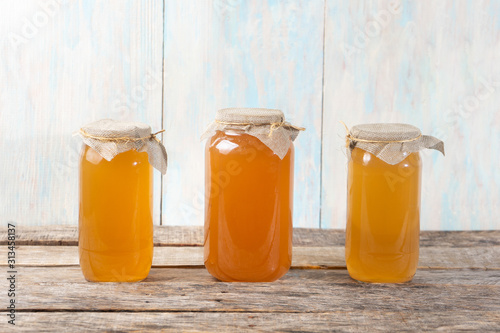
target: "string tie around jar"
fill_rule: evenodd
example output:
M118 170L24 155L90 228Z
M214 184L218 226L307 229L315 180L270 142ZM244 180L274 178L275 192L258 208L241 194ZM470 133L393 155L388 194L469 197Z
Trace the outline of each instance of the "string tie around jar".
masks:
M73 135L80 136L85 144L94 150L107 161L111 161L119 154L132 150L134 150L140 153L145 152L148 154L148 160L151 166L165 174L167 169L167 162L168 158L165 148L162 143L156 136L166 130L161 130L153 134L150 126L144 123L127 121L119 121L111 119L102 119L81 127L79 130L75 131Z
M136 138L132 137L109 137L95 136L88 133L84 130L80 128L79 132L82 136L101 141L108 142L130 142L145 141L151 139L155 139L158 143L162 142L155 136L166 131L163 129L161 130L148 136Z
M296 126L282 120L279 122L269 123L265 123L257 124L249 122L228 122L217 120L214 122L224 125L246 126L270 126L268 137L271 137L273 132L279 128L282 127L292 128L297 130L300 131L305 131L305 128Z
M288 152L292 143L297 137L300 132L305 130L305 128L295 126L286 121L282 110L258 108L225 108L217 111L216 117L201 136L202 140L208 139L214 136L219 132L225 132L228 130L234 129L247 135L254 137L263 143L275 154L282 160Z
M418 152L424 149L430 149L439 150L444 156L444 144L441 140L429 135L423 135L419 128L409 124L397 123L381 123L363 124L355 125L350 129L342 122L346 130L346 149L349 159L354 149L360 149L370 153L384 162L391 165L395 165L401 162L411 154Z

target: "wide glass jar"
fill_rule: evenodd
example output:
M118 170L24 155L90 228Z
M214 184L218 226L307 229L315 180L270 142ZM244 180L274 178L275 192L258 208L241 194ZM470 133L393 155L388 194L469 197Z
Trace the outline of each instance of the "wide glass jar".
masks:
M149 126L136 123L101 122L89 125L79 132L85 143L82 148L80 163L79 244L80 266L84 276L88 281L103 282L130 282L143 280L147 277L151 267L153 255L153 168L149 161L158 152L148 148L146 142L155 145L159 144L151 134Z
M293 175L294 171L294 149L291 136L283 120L283 114L277 110L268 110L259 118L255 110L227 109L218 112L216 119L217 125L207 142L205 151L206 201L204 257L207 270L219 280L226 281L270 282L282 277L290 268L292 256ZM287 138L285 154L280 156L267 145L248 127L249 123L262 125L258 131L263 130L267 138L280 134ZM275 126L273 133L269 136L270 128L272 123L281 124L279 129Z
M347 218L345 252L347 269L351 277L357 280L367 282L399 283L410 281L416 272L419 258L420 202L422 163L419 150L423 148L441 149L442 142L434 138L421 135L419 130L413 126L401 124L370 124L355 126L348 136L350 158L348 164L347 203Z

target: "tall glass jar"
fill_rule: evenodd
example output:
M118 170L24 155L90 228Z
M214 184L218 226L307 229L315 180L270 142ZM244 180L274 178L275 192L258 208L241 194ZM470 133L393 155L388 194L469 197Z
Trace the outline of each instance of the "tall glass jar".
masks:
M130 282L144 280L150 271L153 257L153 166L149 163L151 155L156 155L158 151L148 146L157 146L161 152L159 144L151 134L149 126L136 123L124 123L105 120L88 125L81 130L80 134L84 140L80 161L79 245L80 266L84 276L88 281L101 282Z
M292 254L293 175L294 169L294 150L292 139L283 120L283 114L277 110L243 109L226 109L218 112L216 119L217 124L206 145L205 156L206 198L205 233L205 266L212 275L221 281L238 281L269 282L281 278L290 269ZM251 126L257 126L270 141L273 135L283 134L286 138L284 154L281 146L282 153L278 154L261 140L268 140L251 130ZM275 128L269 136L271 124L283 124Z
M413 126L401 124L371 124L355 126L348 136L350 157L348 165L347 200L347 216L345 253L347 268L351 277L357 280L367 282L398 283L410 281L416 272L419 258L420 202L422 163L419 150L423 148L432 148L444 151L440 146L442 142L432 137L421 135L419 130Z
M80 266L86 279L90 281L140 281L147 277L152 263L153 251L153 235L152 206L153 184L152 167L149 163L147 153L133 150L119 154L112 160L108 162L93 149L85 144L81 156L80 179L80 204L79 237Z

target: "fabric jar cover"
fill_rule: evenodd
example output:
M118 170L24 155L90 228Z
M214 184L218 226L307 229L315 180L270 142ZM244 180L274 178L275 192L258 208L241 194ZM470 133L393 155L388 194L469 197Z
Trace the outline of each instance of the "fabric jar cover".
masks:
M227 129L241 129L247 134L255 137L268 147L282 160L289 150L291 142L295 140L299 132L306 129L300 127L294 126L285 121L283 112L279 110L256 108L229 108L217 111L215 121L209 125L207 129L201 137L201 140L207 139L215 135L217 131L224 131Z
M425 149L434 149L440 151L444 156L444 142L432 136L422 135L420 130L416 127L408 124L392 123L376 123L374 124L362 124L353 126L346 136L346 145L349 158L351 153L354 148L358 148L371 153L378 158L391 165L397 164L404 160L409 154Z
M76 134L80 136L84 143L99 153L105 160L110 161L118 154L134 149L139 152L147 152L149 163L163 174L165 174L167 169L167 154L165 148L161 142L156 138L156 134L152 134L150 126L139 122L130 122L118 121L110 119L102 119L84 126Z

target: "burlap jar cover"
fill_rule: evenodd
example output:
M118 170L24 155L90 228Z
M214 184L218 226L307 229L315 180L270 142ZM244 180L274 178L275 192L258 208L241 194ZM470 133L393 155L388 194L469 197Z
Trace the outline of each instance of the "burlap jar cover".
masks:
M167 154L164 146L155 136L162 131L152 134L151 127L145 124L137 122L127 122L117 121L110 119L103 119L84 126L75 134L81 137L84 143L99 153L105 160L110 161L118 154L134 149L140 152L147 152L149 163L163 174L165 174L167 169Z
M408 124L392 123L377 123L373 124L364 124L353 126L350 131L346 126L347 135L346 136L346 145L349 158L351 153L354 148L358 148L371 153L378 158L391 165L397 164L404 160L409 154L425 149L434 149L440 151L444 156L444 143L440 140L432 136L422 135L420 130L416 127Z
M201 140L207 139L215 135L217 131L224 131L228 129L238 129L242 130L247 134L255 137L268 147L282 160L289 150L291 144L297 137L299 132L305 130L304 128L295 126L285 121L283 112L279 110L255 108L229 108L217 111L215 120L207 129L201 137Z

